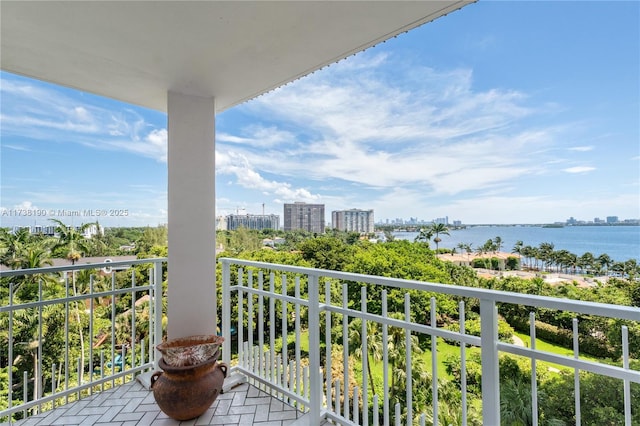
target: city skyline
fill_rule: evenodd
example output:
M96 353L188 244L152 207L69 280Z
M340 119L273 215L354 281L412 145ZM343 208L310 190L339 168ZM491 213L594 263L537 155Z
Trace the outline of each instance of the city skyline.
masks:
M379 220L401 217L435 218L448 216L464 223L551 223L571 217L591 218L615 215L631 219L640 218L640 31L638 2L479 2L393 39L218 115L216 141L216 215L233 213L237 208L281 214L285 202L325 203L328 211L352 208L374 209ZM0 88L1 213L21 210L34 212L85 211L93 214L65 217L76 224L98 220L106 226L153 226L166 222L166 114L2 72ZM0 226L47 224L46 217L0 215Z

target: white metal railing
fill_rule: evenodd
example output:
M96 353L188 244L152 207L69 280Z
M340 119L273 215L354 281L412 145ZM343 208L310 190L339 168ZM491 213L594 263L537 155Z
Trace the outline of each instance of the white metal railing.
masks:
M0 422L29 415L77 400L85 395L101 391L133 379L136 374L154 367L156 360L155 346L162 340L162 268L165 258L149 259L31 269L0 271L2 289L8 297L8 304L0 306L0 346L0 368L6 368L8 375L0 384L7 389L7 403L5 408L0 410ZM17 353L19 346L25 344L34 348L33 365L24 371L14 371L13 365L22 354ZM20 300L15 291L25 277L33 277L32 286L37 286L36 299ZM135 269L121 271L134 265L151 265L143 282L137 282ZM44 344L57 345L57 359L44 358L43 348ZM147 318L137 318L137 307L144 300L147 309L142 311ZM64 285L64 298L50 291L52 287ZM136 327L145 326L145 338L137 339ZM90 271L82 278L89 281L81 283L79 274L84 270ZM31 342L16 341L26 334ZM126 297L130 297L130 302L123 306ZM29 320L29 324L19 324L23 320ZM73 345L76 341L80 342L79 348ZM101 323L100 318L110 320Z
M222 360L233 365L232 370L246 375L253 384L308 413L311 419L325 418L341 424L438 424L439 399L436 337L460 343L461 375L461 424L467 424L468 409L465 372L468 346L480 347L482 364L482 420L485 425L500 425L500 390L498 357L502 352L530 359L534 379L537 361L548 361L575 371L575 422L580 425L580 371L588 371L620 380L624 388L625 424L631 425L631 383L640 383L640 372L629 368L629 345L626 327L622 327L622 366L617 366L586 360L580 356L576 318L573 322L574 355L563 356L536 349L534 314L530 315L530 348L498 341L497 304L521 305L640 322L640 310L636 308L396 279L234 259L222 259L222 333L228 343L223 346ZM78 399L83 395L103 390L133 378L134 374L155 366L156 354L153 349L162 337L162 301L155 289L161 291L163 259L145 259L132 261L1 272L0 277L9 297L9 305L0 306L0 318L7 326L0 329L0 362L15 359L17 320L21 312L34 313L35 366L26 373L15 371L7 376L8 408L0 410L0 422L13 415L24 416ZM388 344L382 344L382 391L374 396L367 379L369 356L360 356L358 368L353 369L354 348L350 349L349 334L354 320L360 320L359 336L361 352L367 354L369 340L380 337L369 333L368 325L375 324L379 329L383 343L400 330L399 339L405 348L401 367L404 372L403 395L404 404L393 403L389 366L393 355ZM419 361L412 356L412 349L415 335L431 338L431 381L432 403L429 412L418 412L414 404L413 366ZM438 306L434 297L422 308L430 318L422 324L411 319L412 295L421 292L452 295L459 298L459 332L438 328L436 320ZM98 327L94 317L99 300L106 300L111 324L105 349L99 351L90 344L85 350L85 358L72 356L80 350L69 346L78 324L74 319L79 304L85 304L87 323L82 325L83 337L92 343ZM85 292L73 289L74 274L80 271L138 264L153 264L144 282L136 282L135 273L121 283L109 270L110 288L95 288L91 280ZM15 290L12 282L16 277L33 274L55 276L66 288L65 298L51 298L40 281L37 301L25 302L14 301ZM49 306L57 306L64 314L62 357L56 362L42 359L42 343L45 336L43 318ZM131 294L130 349L123 354L116 338L117 302ZM148 340L136 342L136 300L145 292L149 292ZM467 334L465 326L465 304L471 300L477 301L480 310L481 332L480 337ZM404 293L402 306L394 310L388 305L388 292L398 290ZM533 424L537 424L537 380L531 380ZM341 341L343 348L338 360L332 352L333 345ZM51 384L41 383L46 371L50 372ZM355 293L359 293L359 310L353 307ZM123 360L121 372L116 366L118 352ZM370 292L376 293L375 307L371 306Z
M533 424L538 425L538 401L536 363L545 360L573 370L575 375L575 420L580 425L580 371L586 371L618 379L624 384L625 425L632 425L630 383L640 383L640 372L629 368L629 344L626 325L622 327L622 366L583 359L579 353L577 319L573 320L574 357L564 356L536 349L535 314L530 314L531 348L498 341L498 304L521 305L630 321L640 321L640 309L636 308L465 287L413 281L224 258L219 260L222 265L222 335L235 344L224 344L222 357L225 362L238 361L231 369L244 374L256 385L308 412L311 419L325 418L341 424L427 424L438 424L438 410L437 337L460 343L461 375L461 424L467 424L468 413L466 363L468 346L481 347L482 382L482 422L486 425L500 425L500 397L499 354L506 353L530 359L532 368L531 395ZM372 395L367 378L368 356L360 356L360 373L353 377L350 371L349 328L353 319L362 321L360 331L361 353L368 354L368 323L381 327L383 378L382 395ZM414 413L412 372L414 336L429 336L431 343L431 412ZM459 333L437 327L437 298L431 297L429 306L419 307L429 312L428 324L417 324L411 317L411 295L414 291L452 295L459 298ZM389 374L390 358L389 333L399 329L404 333L404 407L398 403L391 408ZM481 337L465 333L465 300L479 301ZM342 332L342 375L337 380L332 372L332 347L338 329ZM388 292L396 289L404 291L404 306L398 314L388 311ZM360 289L360 309L351 309L348 294L354 285ZM375 314L367 309L368 291L375 291L380 299ZM308 334L308 355L302 356L303 330ZM295 336L293 344L286 341L290 333ZM230 339L234 327L238 338ZM326 350L322 361L321 343Z

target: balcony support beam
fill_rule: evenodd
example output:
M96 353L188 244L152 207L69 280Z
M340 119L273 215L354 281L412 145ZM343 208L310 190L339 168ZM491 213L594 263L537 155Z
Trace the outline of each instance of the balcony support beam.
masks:
M216 330L215 235L215 144L214 140L215 120L214 98L195 96L169 91L168 96L168 255L169 259L168 278L168 335L171 339L200 334L214 334Z

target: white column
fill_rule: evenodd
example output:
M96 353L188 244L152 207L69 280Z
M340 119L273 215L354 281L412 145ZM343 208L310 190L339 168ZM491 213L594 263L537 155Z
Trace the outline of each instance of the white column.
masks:
M200 334L212 334L216 333L215 232L215 148L214 137L215 121L214 98L192 96L169 91L168 96L168 304L168 337L171 339Z

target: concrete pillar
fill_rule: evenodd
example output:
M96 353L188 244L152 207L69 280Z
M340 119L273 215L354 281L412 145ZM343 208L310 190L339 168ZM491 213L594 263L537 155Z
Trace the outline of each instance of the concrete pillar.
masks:
M200 334L214 334L216 330L215 237L215 147L214 139L215 119L214 98L193 96L169 91L168 96L168 304L168 337L171 339Z

